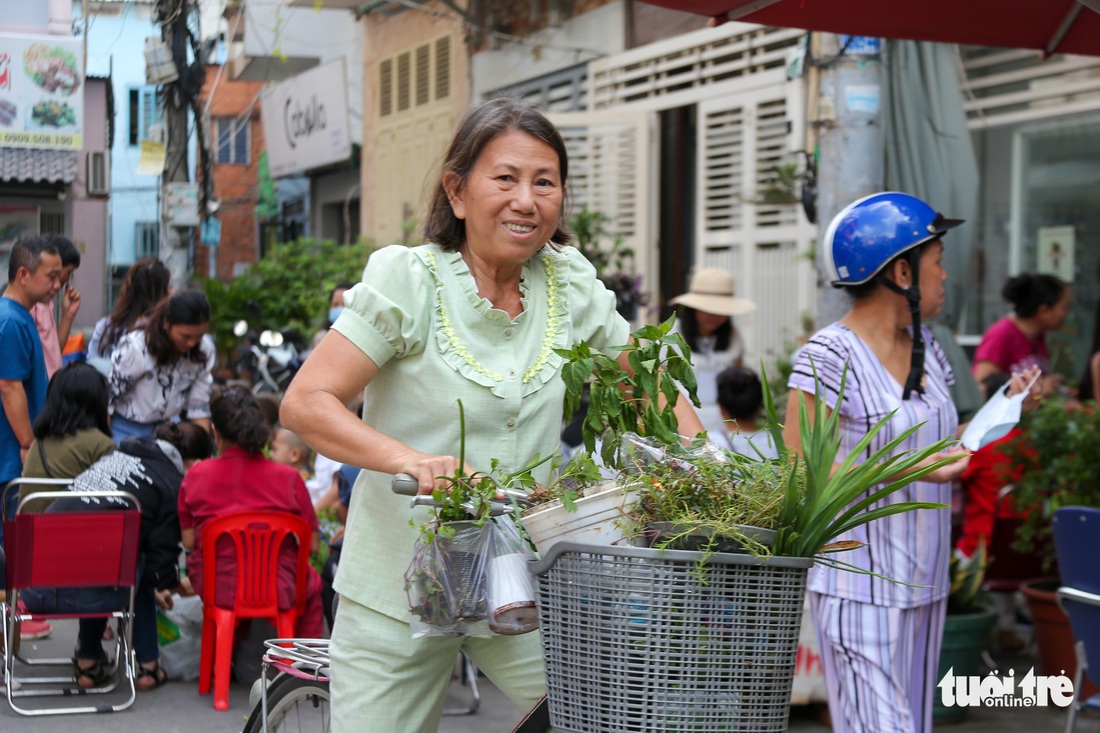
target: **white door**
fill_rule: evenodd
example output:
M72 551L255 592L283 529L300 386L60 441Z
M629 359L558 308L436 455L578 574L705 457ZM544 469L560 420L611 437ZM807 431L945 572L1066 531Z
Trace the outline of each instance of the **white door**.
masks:
M806 220L799 202L785 202L777 169L794 164L801 171L800 139L793 131L802 130L799 84L782 84L700 102L698 108L696 240L696 261L699 267L721 267L733 272L737 294L756 302L758 311L735 320L745 339L746 365L759 372L761 358L770 371L775 361L787 355L814 311L816 283L812 255L815 227Z
M611 231L623 238L624 246L634 250L636 274L641 275L643 291L649 293L649 302L654 303L657 281L656 220L656 114L648 111L552 113L549 117L563 135L569 158L569 195L572 213L585 206L609 216Z

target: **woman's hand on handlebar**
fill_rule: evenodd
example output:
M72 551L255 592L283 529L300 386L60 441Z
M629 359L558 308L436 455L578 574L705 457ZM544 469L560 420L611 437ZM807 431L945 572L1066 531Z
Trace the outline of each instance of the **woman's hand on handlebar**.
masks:
M419 486L417 494L430 494L437 488L445 488L447 484L446 478L454 475L459 465L459 460L452 456L442 456L420 453L415 453L400 464L400 468L394 472L406 474L417 479ZM473 474L473 470L467 463L463 469L467 475Z

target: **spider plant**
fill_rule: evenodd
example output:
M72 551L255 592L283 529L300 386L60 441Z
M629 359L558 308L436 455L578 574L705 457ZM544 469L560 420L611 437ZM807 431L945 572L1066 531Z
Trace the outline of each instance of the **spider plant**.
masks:
M889 496L956 459L953 455L921 467L921 463L950 447L954 440L946 438L919 449L904 451L902 446L921 426L911 427L869 454L869 449L878 434L894 416L892 412L873 426L843 460L837 461L841 444L840 411L826 409L823 390L815 370L815 400L812 420L803 394L799 394L799 433L806 481L800 486L794 479L788 481L785 500L775 526L779 530L773 554L798 557L815 557L824 564L865 573L870 572L824 555L859 547L860 543L852 541L833 542L839 537L858 527L881 518L914 510L946 508L944 504L925 502L902 502L885 506L874 506ZM786 446L765 375L764 388L766 427L777 447L780 462L787 460L792 451ZM847 371L845 367L836 403L842 403L847 381Z

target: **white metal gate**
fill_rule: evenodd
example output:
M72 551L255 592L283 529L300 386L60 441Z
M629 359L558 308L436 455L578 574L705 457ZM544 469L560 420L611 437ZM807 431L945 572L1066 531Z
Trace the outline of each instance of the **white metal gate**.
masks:
M623 237L624 246L634 249L636 274L643 276L643 289L653 294L657 281L654 239L656 206L648 198L656 192L656 118L654 113L636 110L602 112L556 113L549 116L563 136L569 159L569 194L572 212L579 211L583 205L609 216L613 232Z
M769 365L779 356L786 355L801 332L803 322L812 315L815 301L815 276L811 253L816 230L805 218L799 203L771 203L765 192L776 187L776 168L799 163L794 151L801 126L795 123L801 112L792 93L798 86L793 84L747 91L725 98L700 102L697 156L696 261L700 267L719 266L733 272L738 294L757 303L758 311L737 320L746 340L746 364L756 369L761 358Z

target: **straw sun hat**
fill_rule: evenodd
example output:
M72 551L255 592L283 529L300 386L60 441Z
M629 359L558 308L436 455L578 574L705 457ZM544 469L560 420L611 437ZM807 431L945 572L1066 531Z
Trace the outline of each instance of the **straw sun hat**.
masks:
M728 316L740 315L755 311L758 306L750 300L734 297L734 280L732 275L722 268L706 268L697 271L692 275L688 292L669 300L671 305L683 305L702 312Z

